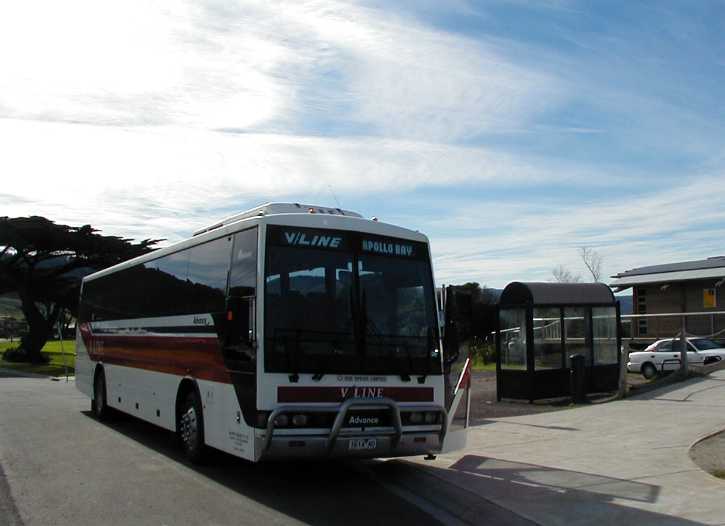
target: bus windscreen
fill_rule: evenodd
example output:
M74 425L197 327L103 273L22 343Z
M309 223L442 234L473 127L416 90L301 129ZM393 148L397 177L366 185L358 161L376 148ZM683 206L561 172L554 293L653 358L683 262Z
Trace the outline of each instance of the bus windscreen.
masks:
M412 241L382 238L361 233L334 231L315 231L285 227L269 227L265 282L265 369L269 372L332 374L390 374L413 375L440 374L441 368L433 284L427 245Z

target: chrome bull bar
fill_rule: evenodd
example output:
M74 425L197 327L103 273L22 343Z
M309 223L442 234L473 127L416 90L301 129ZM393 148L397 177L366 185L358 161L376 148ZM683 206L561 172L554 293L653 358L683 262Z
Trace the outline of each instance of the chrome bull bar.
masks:
M269 450L272 440L275 427L274 423L277 416L286 413L333 412L338 413L328 436L327 449L328 453L332 451L341 432L348 412L352 409L365 410L390 409L392 416L394 435L391 448L395 448L403 435L403 428L400 413L400 408L396 401L389 398L366 399L362 398L351 398L346 400L338 407L324 407L309 405L287 405L281 406L272 411L267 420L265 442L263 451ZM417 406L404 406L405 411L438 411L441 416L441 428L439 432L439 442L442 448L443 441L447 432L448 424L448 414L445 408L439 405L430 404Z

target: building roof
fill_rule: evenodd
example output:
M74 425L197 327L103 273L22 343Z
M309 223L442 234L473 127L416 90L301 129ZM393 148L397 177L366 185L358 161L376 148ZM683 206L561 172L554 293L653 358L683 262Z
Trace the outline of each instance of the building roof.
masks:
M615 304L615 298L610 288L602 283L565 283L531 282L527 283L517 282L511 282L502 293L500 299L500 306L515 305L520 305L529 303L535 305L578 305Z
M716 256L705 259L667 264L656 265L632 269L612 276L613 280L609 286L620 288L625 288L635 285L653 283L659 283L725 277L725 256Z

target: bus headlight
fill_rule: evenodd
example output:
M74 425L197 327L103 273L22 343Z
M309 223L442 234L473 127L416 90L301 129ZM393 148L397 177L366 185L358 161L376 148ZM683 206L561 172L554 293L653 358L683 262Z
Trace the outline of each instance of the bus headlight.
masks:
M287 427L289 423L289 419L287 415L285 414L280 414L275 418L274 422L274 426L277 427Z
M410 424L419 424L423 422L424 416L423 418L423 413L419 412L411 412L409 415L409 420Z
M424 419L426 424L433 424L437 423L438 417L438 412L425 412L425 414Z
M306 426L308 422L308 418L306 414L295 414L292 418L292 422L293 426L300 427Z

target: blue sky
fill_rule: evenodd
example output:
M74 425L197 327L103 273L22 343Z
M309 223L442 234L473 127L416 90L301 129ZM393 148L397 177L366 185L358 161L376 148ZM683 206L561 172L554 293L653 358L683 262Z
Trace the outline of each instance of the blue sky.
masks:
M156 3L126 1L109 6L90 1L3 4L0 8L0 169L0 215L40 214L70 224L90 223L107 233L177 240L220 217L271 200L335 204L427 233L431 238L437 281L447 283L474 280L498 288L513 280L550 280L552 268L560 264L585 275L577 249L591 247L603 256L606 275L637 266L724 254L725 206L725 1L525 1L521 0L364 2L277 2L177 1Z

